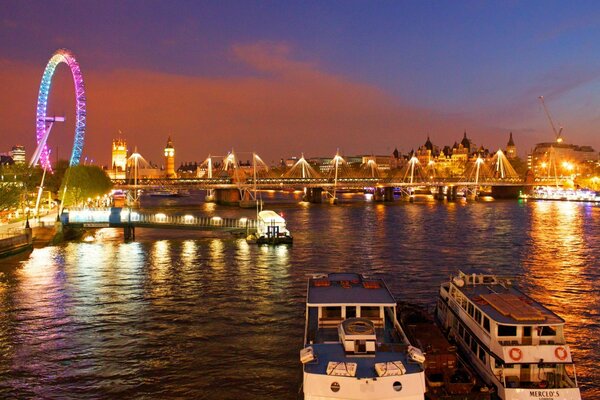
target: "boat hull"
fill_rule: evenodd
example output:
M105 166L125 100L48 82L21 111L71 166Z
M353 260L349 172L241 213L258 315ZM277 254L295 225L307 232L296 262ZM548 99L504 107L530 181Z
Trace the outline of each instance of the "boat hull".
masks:
M503 399L508 400L581 400L580 390L576 388L548 389L530 389L520 388L518 389L505 389Z
M262 236L255 240L258 245L270 245L289 244L293 244L293 238L290 236L270 237Z
M413 400L424 400L425 382L424 373L412 373L399 376L392 376L372 378L363 378L336 376L309 373L304 372L303 386L305 400L330 400L334 399L357 400L390 400L394 399ZM332 385L335 381L339 385L339 389L336 393L332 391ZM401 388L398 392L394 388L395 382L400 382Z

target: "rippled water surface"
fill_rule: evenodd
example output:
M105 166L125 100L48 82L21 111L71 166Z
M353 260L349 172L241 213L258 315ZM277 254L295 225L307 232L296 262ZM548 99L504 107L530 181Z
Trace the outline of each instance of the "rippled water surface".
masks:
M0 262L0 398L91 399L104 398L295 399L302 381L298 354L303 339L306 273L353 270L383 277L399 299L433 305L439 284L459 268L519 276L523 290L567 319L567 337L573 349L584 399L600 399L600 288L599 281L600 239L600 207L582 204L554 202L408 203L380 204L352 201L337 206L319 205L278 204L271 207L283 213L296 239L292 247L259 247L226 235L212 236L199 232L138 230L136 242L123 243L121 231L111 229L97 230L94 242L76 242L36 250L29 255ZM207 212L224 216L251 216L253 211L204 205L175 212Z

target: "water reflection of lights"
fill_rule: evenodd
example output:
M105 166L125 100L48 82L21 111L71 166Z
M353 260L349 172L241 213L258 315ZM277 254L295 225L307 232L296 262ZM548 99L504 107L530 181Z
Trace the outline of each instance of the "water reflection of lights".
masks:
M159 240L154 243L153 250L153 257L161 264L170 263L170 244L168 240Z
M186 267L191 267L194 263L196 258L197 252L197 245L195 241L191 240L187 240L183 242L182 251L181 257L183 262Z
M594 345L591 338L585 336L589 334L588 326L595 323L597 308L600 300L593 270L597 264L586 247L586 242L584 225L592 220L586 220L584 205L570 202L530 202L531 216L531 252L524 262L524 279L532 287L530 291L533 297L553 310L566 320L565 330L569 343L573 345L576 354L581 358L583 352L589 352Z
M204 202L202 206L204 212L210 212L208 213L215 211L217 207L216 203L210 202Z
M152 251L152 259L150 273L151 280L158 283L169 279L169 269L171 266L170 242L166 240L155 241ZM156 291L156 295L164 295L167 291L166 287L158 285L152 289Z
M224 242L220 239L212 239L209 244L209 249L211 261L211 266L215 269L222 270L226 265L224 251Z
M41 249L37 249L32 252L28 260L25 262L22 270L24 275L29 279L36 282L36 285L45 286L51 282L52 276L55 272L57 265L54 258L57 256L58 247L46 247Z

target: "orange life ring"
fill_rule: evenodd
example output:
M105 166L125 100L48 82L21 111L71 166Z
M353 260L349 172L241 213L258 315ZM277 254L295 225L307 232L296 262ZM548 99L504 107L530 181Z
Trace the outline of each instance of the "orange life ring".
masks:
M518 361L522 359L522 352L520 349L516 348L512 348L511 350L510 348L509 354L510 358L515 361Z
M564 360L566 359L568 354L565 348L563 347L557 347L554 352L556 357L560 360Z

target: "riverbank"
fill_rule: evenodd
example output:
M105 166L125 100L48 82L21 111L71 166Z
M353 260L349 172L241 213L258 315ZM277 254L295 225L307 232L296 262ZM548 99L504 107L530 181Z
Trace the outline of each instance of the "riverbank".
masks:
M32 248L33 240L33 233L31 228L24 228L23 230L17 231L11 233L3 234L3 236L0 236L0 258L7 257L27 250Z

